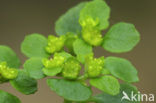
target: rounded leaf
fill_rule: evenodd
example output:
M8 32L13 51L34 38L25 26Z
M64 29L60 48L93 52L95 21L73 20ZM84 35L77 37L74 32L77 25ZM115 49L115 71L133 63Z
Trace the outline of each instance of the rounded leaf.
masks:
M69 32L76 34L82 33L81 32L81 27L79 23L79 17L80 11L84 6L86 3L82 2L84 3L81 3L77 5L69 10L63 15L58 19L55 25L55 30L58 35L63 35Z
M65 58L65 62L68 58L72 57L72 55L64 51L60 52L57 54Z
M135 94L139 93L138 92L137 88L134 86L130 84L122 84L120 85L121 89L120 87L120 93L117 95L113 96L105 93L99 94L93 97L92 98L93 101L97 103L141 103L138 101L131 101L125 99L123 101L122 98L124 95L123 96L123 91L129 96L127 97L131 97L131 93L133 92Z
M101 90L106 93L110 94L111 95L115 95L119 93L120 89L120 85L117 79L111 76L101 76L103 77L92 79L90 80L90 84L95 87Z
M51 68L43 68L43 70L41 71L43 71L45 75L50 76L55 76L62 71L62 67L55 67Z
M40 34L34 33L36 34L33 34L26 36L24 40L21 45L21 49L22 53L26 55L28 57L49 57L49 55L46 51L45 48L47 45L47 39L43 36Z
M69 81L61 79L48 79L47 82L49 86L51 89L52 90L56 92L59 96L61 96L66 99L72 101L84 101L89 99L92 93L90 89L82 84L76 81Z
M85 59L85 56L90 53L92 53L92 46L88 44L84 41L82 39L79 39L75 40L75 41L73 45L73 47L75 54L76 54L79 61L83 63L84 63Z
M11 94L4 91L0 90L0 103L21 103L21 101L15 96Z
M105 68L107 68L113 76L114 76L124 81L129 82L135 82L139 81L137 73L137 71L133 65L127 60L122 58L114 57L107 57L105 60Z
M118 23L112 26L109 31L108 31L104 37L103 48L108 51L110 52L117 53L127 52L133 49L137 44L140 40L140 36L139 32L138 32L133 24L126 23L122 22Z
M0 45L0 62L6 62L9 67L12 68L19 68L21 63L20 62L20 61L15 52L10 48L8 46Z
M30 77L31 77L35 79L40 79L45 77L44 72L43 74L42 70L44 67L42 63L42 58L31 58L27 60L24 64L24 69L26 70Z
M36 92L37 90L37 81L34 79L28 76L30 75L26 74L28 73L22 70L19 70L18 77L15 79L10 81L11 85L20 92L27 95L30 94L32 94Z

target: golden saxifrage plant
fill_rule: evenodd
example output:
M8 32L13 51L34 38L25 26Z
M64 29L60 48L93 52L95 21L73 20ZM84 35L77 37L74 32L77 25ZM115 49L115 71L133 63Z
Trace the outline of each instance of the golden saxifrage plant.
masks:
M11 48L3 45L0 46L0 83L10 82L11 85L20 92L27 95L35 93L37 90L37 80L42 78L49 77L46 82L50 89L64 99L64 103L87 103L91 102L100 103L140 103L136 101L131 101L125 100L121 101L122 96L122 92L125 91L129 96L131 91L137 94L137 88L131 84L139 81L139 80L136 68L127 60L123 58L117 57L112 56L95 58L93 48L98 46L102 47L107 51L113 53L122 53L131 51L136 45L140 39L140 35L133 24L128 23L124 22L120 22L111 26L109 30L102 36L102 31L106 30L109 26L110 9L106 2L102 0L91 0L93 1L83 2L77 5L69 10L56 21L55 25L55 29L57 36L51 35L47 38L40 34L36 33L27 35L21 45L21 50L24 55L28 57L23 66L23 69L19 69L21 64L19 59L16 55ZM21 103L19 99L11 94L4 91L0 89L0 103ZM101 92L101 94L92 94L92 87L99 89ZM118 81L120 79L122 83Z

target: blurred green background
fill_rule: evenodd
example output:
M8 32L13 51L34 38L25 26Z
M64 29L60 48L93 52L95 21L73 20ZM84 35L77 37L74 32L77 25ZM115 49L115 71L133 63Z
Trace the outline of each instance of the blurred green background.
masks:
M103 55L108 56L110 55L123 57L128 59L135 65L139 72L140 82L135 84L139 89L143 93L149 94L150 93L156 94L156 36L156 0L106 0L108 4L111 8L111 17L110 19L111 25L118 22L122 21L129 22L134 24L141 34L141 42L136 47L133 51L127 53L119 54L115 54L109 53L105 51L101 48L96 48L95 51L97 57ZM60 16L73 6L85 0L0 0L0 45L9 45L13 49L14 49L22 61L23 62L27 59L21 54L20 49L20 44L23 40L26 35L33 33L40 33L46 36L50 34L55 34L54 27L55 22L58 18ZM46 84L45 80L39 80L39 87L38 85L39 90L36 94L27 96L19 93L8 84L0 85L0 89L10 92L19 97L22 101L22 103L61 103L62 99L54 93L50 91L50 90Z

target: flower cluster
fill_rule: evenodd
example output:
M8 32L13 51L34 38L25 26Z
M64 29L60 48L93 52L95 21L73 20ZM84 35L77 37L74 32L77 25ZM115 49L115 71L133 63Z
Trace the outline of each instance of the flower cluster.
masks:
M76 79L78 76L81 69L80 63L74 58L73 59L72 57L68 59L65 63L63 68L63 72L62 73L64 78L71 79Z
M43 64L45 67L46 68L50 69L51 68L62 67L65 60L65 58L61 56L57 53L55 53L53 59L51 58L50 60L46 58L44 59L43 60Z
M93 55L90 55L86 57L85 68L85 70L88 75L88 77L95 77L100 76L100 75L102 72L104 65L104 57L97 58L93 58Z
M50 35L48 38L48 44L46 48L46 51L53 54L54 52L53 58L48 59L48 58L43 59L43 63L44 67L43 71L45 75L50 76L56 76L57 74L61 74L64 78L69 79L77 79L80 74L81 66L80 62L74 55L66 56L70 54L67 53L63 55L60 55L61 48L62 49L65 45L72 53L73 48L73 44L78 38L79 40L78 36L70 33L67 33L67 34L63 36L57 37ZM88 77L87 78L99 77L102 72L104 64L104 57L96 58L93 57L93 54L87 54L89 55L84 55L85 59L84 66L85 64L85 74L82 74ZM95 34L94 35L92 31L88 31L88 34L83 35L83 38L90 43L92 43L92 45L100 45L101 41L102 41L100 32ZM89 18L84 22L83 21L82 25L84 28L84 30L91 30L95 31L98 30L96 27L98 24L98 19L97 21L93 21L93 19ZM85 36L88 35L89 37ZM94 28L95 26L95 29Z
M88 17L83 21L81 22L80 23L82 27L82 36L85 41L91 45L96 46L102 45L101 44L103 40L101 33L101 29L100 31L98 27L99 23L99 20L98 19L94 20L92 19L94 18Z
M18 70L13 68L10 68L8 67L6 62L1 62L0 65L0 79L4 78L2 79L9 79L7 80L12 79L13 79L17 77L18 73Z
M46 48L46 51L49 53L54 53L59 51L63 48L65 40L65 37L63 36L58 37L51 35L48 37L48 44Z

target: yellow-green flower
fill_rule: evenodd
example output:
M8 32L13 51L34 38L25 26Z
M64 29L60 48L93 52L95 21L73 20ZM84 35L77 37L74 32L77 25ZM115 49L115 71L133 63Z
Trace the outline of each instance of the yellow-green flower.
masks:
M16 78L18 74L18 70L13 68L10 68L8 67L6 62L1 62L0 65L0 78L3 79L3 78L6 79L12 79Z
M54 53L59 51L64 47L65 37L65 36L56 37L56 36L51 35L49 36L48 37L48 44L46 48L46 51L49 53Z
M104 64L104 57L97 58L93 58L93 55L89 55L91 56L86 57L85 66L85 70L88 75L88 77L95 77L100 76L100 75L102 72Z
M78 76L80 72L81 68L80 63L74 58L69 58L65 63L63 67L63 71L62 72L64 78L71 79L76 79Z
M60 67L63 66L64 60L65 62L65 57L61 56L57 53L55 53L53 58L50 59L50 60L46 58L44 59L43 60L43 65L46 66L44 67L49 69L50 68Z
M94 20L92 19L94 18L89 17L88 16L85 20L80 22L80 23L82 27L82 36L85 41L91 45L96 46L102 45L101 44L103 40L101 33L101 32L98 27L99 23L99 20L98 19Z

